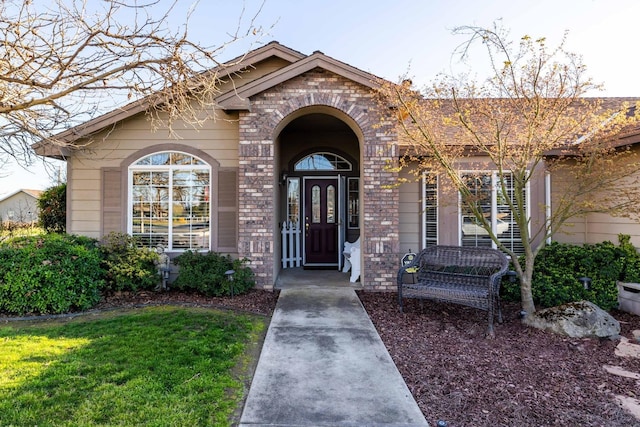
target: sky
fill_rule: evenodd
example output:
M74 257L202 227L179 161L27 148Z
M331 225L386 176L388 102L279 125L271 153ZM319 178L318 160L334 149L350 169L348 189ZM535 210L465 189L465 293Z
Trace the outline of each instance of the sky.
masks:
M220 60L229 60L251 48L256 48L273 40L307 55L317 51L383 78L396 81L402 76L408 76L419 86L429 83L440 73L454 73L462 67L452 52L466 39L452 34L454 28L462 26L491 27L498 19L516 41L525 34L535 38L546 37L550 46L556 46L567 32L567 49L581 55L591 78L604 84L605 90L593 96L640 97L640 61L637 26L640 15L640 1L632 0L344 0L200 0L188 23L190 37L206 46L217 46L226 41L238 27L246 29L251 19L257 14L254 23L263 28L264 34L257 40L253 38L228 47L220 56ZM29 170L14 166L0 170L0 198L23 188L46 189L54 183L40 161ZM194 2L189 0L179 0L171 26L184 25L187 10Z

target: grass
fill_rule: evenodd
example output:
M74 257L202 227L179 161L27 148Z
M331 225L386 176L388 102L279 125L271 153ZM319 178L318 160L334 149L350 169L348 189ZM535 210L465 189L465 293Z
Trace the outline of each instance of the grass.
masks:
M19 237L39 235L44 233L44 229L36 226L9 225L0 221L0 243L15 238Z
M17 322L0 327L0 425L33 426L115 426L119 425L172 426L225 426L231 424L243 399L250 346L256 342L266 327L266 318L205 309L174 307L151 307L143 309L53 321L26 324Z

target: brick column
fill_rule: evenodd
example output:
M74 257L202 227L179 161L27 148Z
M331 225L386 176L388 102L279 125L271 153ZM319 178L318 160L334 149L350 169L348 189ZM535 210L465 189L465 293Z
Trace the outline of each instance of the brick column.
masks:
M365 135L362 170L363 188L363 211L364 227L362 231L364 235L363 257L364 271L363 283L366 288L381 290L393 290L396 286L396 277L399 266L400 249L399 240L399 192L397 187L398 173L388 169L388 165L394 165L397 160L397 147L392 137L383 132L373 135Z
M256 121L251 113L240 113L239 150L239 217L238 250L240 255L249 259L249 266L254 270L257 286L266 289L272 289L274 281L273 275L274 255L274 236L273 221L275 209L274 168L274 148L273 141L269 139L260 139L264 136L255 125Z

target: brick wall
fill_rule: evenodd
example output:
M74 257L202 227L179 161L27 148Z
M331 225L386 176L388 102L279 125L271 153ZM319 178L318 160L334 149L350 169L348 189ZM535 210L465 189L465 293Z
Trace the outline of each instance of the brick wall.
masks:
M302 108L319 105L335 108L355 122L363 136L361 147L363 160L360 169L364 188L362 214L363 222L361 241L363 264L361 280L364 286L371 289L393 289L399 262L399 194L397 189L385 188L396 183L398 173L386 170L385 166L397 158L395 138L388 134L388 126L379 126L380 114L370 89L322 69L314 69L251 98L251 110L240 113L239 178L239 253L251 260L251 265L255 272L258 286L269 289L273 287L274 280L273 273L274 264L279 262L279 255L274 253L274 240L279 238L276 225L275 164L274 129L290 114Z

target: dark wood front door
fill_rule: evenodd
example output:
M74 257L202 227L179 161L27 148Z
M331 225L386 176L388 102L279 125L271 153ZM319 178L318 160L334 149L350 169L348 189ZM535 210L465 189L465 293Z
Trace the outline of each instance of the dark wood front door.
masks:
M338 202L338 179L333 178L329 179L305 179L305 197L305 266L311 266L334 265L338 263Z

